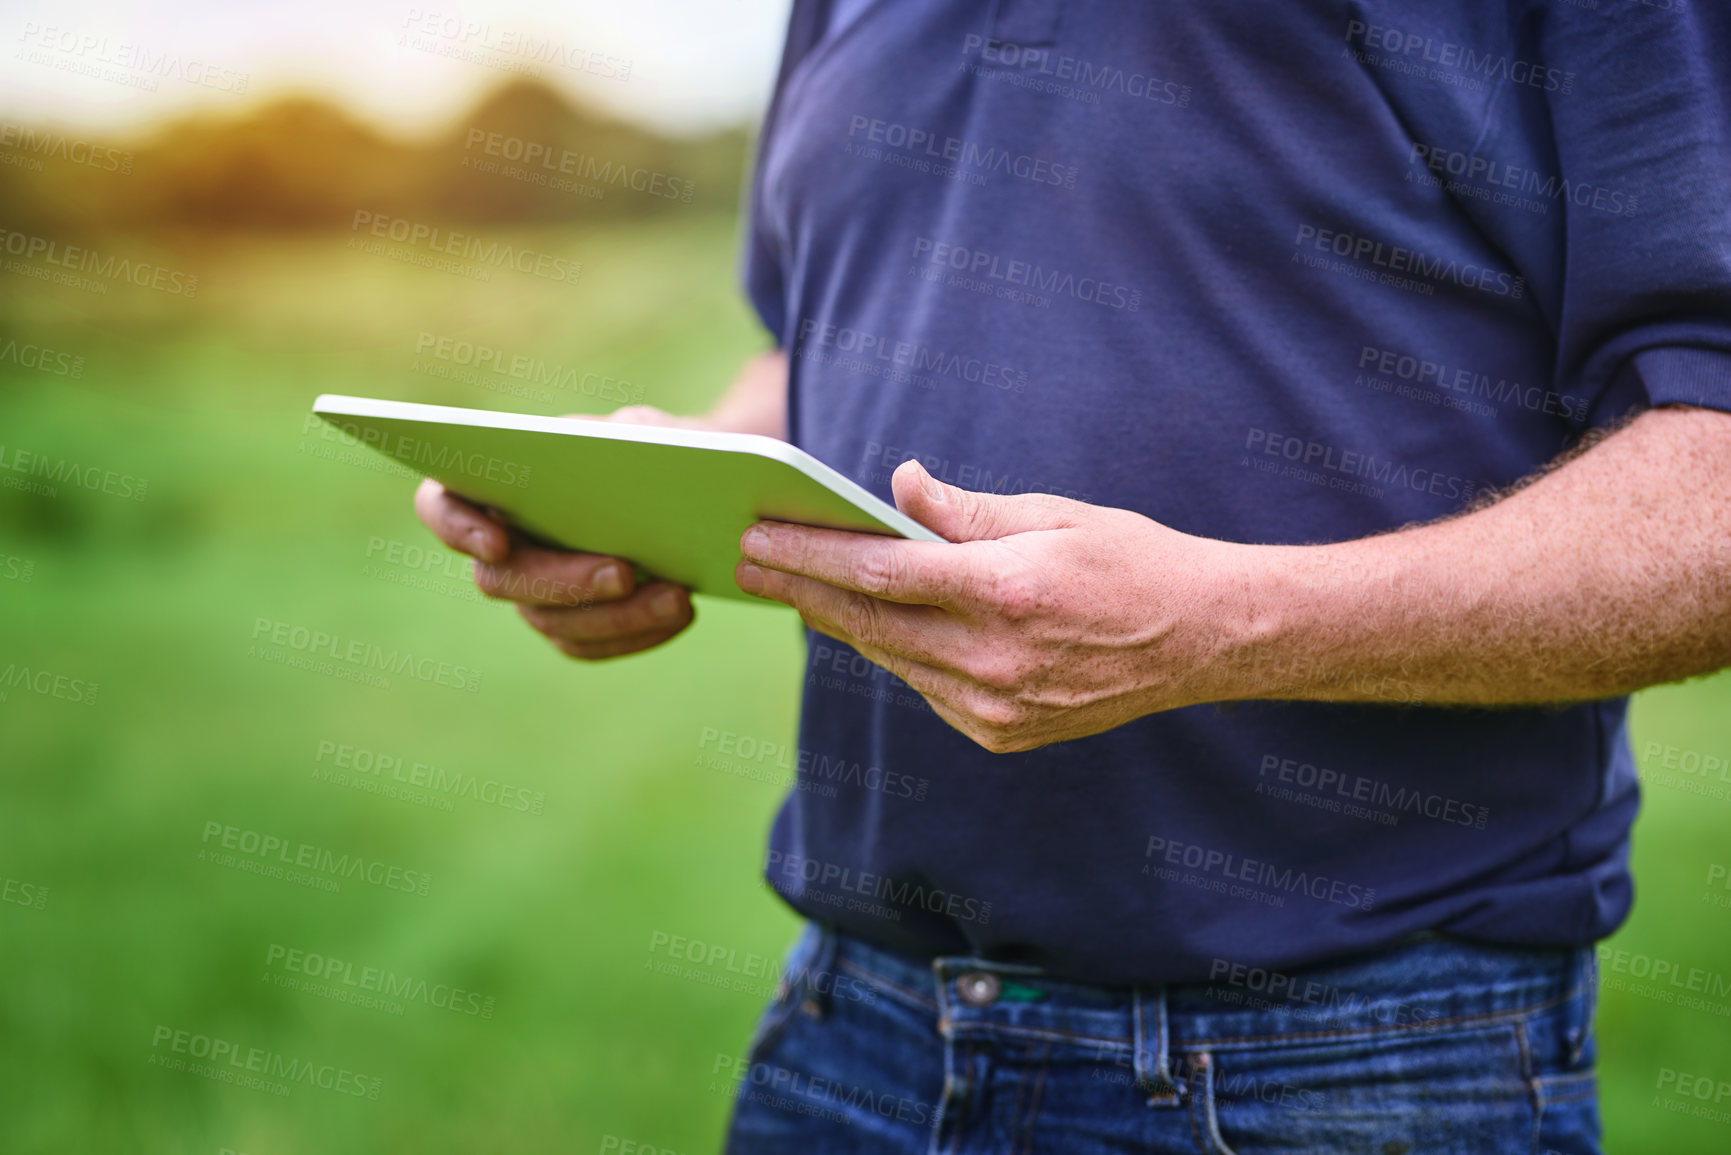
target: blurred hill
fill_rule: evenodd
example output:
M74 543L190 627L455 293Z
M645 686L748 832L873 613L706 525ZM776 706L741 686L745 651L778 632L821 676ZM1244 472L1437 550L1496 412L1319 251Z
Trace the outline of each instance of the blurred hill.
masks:
M171 122L140 142L109 140L5 121L0 135L0 225L17 230L67 231L179 227L272 230L348 227L358 209L423 222L506 223L640 216L697 205L732 206L738 195L748 139L743 129L696 139L673 139L592 113L536 81L517 81L488 95L446 132L420 144L393 140L319 100L296 98L264 105L241 118L194 117Z

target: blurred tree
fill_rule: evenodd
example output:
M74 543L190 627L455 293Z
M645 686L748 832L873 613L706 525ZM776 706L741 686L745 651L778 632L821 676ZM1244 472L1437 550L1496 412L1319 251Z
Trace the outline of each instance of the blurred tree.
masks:
M358 209L419 222L508 224L647 215L695 205L730 206L738 196L747 142L743 129L692 139L674 139L582 109L539 81L515 80L488 94L450 129L420 143L389 139L325 101L303 97L280 99L238 117L194 116L170 122L139 143L108 142L122 154L131 154L123 172L46 156L37 172L25 165L0 166L0 210L7 228L51 233L166 228L277 230L348 227Z

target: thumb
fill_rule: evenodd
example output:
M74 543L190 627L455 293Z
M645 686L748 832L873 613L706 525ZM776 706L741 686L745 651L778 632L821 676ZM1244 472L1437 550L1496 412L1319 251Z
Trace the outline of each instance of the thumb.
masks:
M892 489L898 509L952 542L996 539L1034 530L1065 528L1077 524L1067 499L1040 493L1011 495L965 490L934 479L917 460L909 459L897 468L892 477Z

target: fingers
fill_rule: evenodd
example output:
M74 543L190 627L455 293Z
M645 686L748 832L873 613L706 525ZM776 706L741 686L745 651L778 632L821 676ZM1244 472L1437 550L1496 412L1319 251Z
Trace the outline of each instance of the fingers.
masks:
M476 563L474 576L477 586L486 596L532 606L582 606L630 596L635 580L630 566L620 559L605 555L554 550L521 544L501 564Z
M577 642L601 642L629 635L681 629L693 619L688 594L681 588L666 582L652 582L627 598L581 606L558 606L519 604L519 612L532 627L551 638Z
M487 562L502 562L510 552L509 536L505 527L475 506L451 493L435 480L425 478L417 489L414 500L417 516L442 542L454 549Z
M816 528L762 520L747 528L739 543L744 560L763 569L800 575L887 601L912 604L952 606L969 600L980 587L978 551L948 544L913 541L882 535Z
M670 640L679 633L680 628L648 634L638 634L603 642L580 643L554 639L554 646L567 656L582 660L597 660L625 656L652 648Z
M478 588L489 597L516 602L520 615L570 657L593 660L622 656L660 645L688 627L694 618L687 590L667 582L655 582L636 590L631 566L620 558L546 548L514 540L503 523L429 478L416 491L415 504L418 517L446 545L477 558L473 573Z
M996 539L1039 530L1074 527L1089 508L1085 504L1051 494L1032 492L1012 495L965 490L933 478L916 459L908 459L898 466L890 480L898 509L952 542Z
M864 657L892 673L921 695L939 718L989 752L1004 753L1024 751L1043 744L1036 728L1030 727L1028 709L1011 696L976 683L952 671L865 646L855 646Z
M599 554L569 552L522 544L513 550L510 530L484 510L446 490L442 485L429 479L422 482L415 495L416 514L446 545L476 558L475 581L488 597L540 605L575 605L627 596L635 584L630 565L619 559Z
M964 652L969 642L968 628L962 621L933 606L897 604L802 576L756 567L742 561L736 568L736 582L748 593L780 601L797 609L810 627L848 644L886 651L918 663L938 663L942 654Z
M669 582L652 582L626 598L584 606L567 607L518 604L518 611L531 626L551 640L561 651L573 657L600 658L635 652L662 643L692 624L693 612L687 591Z

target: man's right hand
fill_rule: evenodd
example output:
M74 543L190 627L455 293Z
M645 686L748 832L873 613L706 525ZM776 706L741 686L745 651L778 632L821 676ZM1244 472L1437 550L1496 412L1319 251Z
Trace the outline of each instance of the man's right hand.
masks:
M526 541L488 513L427 478L415 493L417 516L445 544L476 559L474 574L477 587L489 597L513 602L526 621L569 657L594 660L631 654L665 642L689 626L694 617L686 588L660 580L636 587L630 562L604 555L549 549ZM703 419L674 416L648 406L630 406L603 419L631 423L703 428Z

